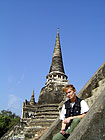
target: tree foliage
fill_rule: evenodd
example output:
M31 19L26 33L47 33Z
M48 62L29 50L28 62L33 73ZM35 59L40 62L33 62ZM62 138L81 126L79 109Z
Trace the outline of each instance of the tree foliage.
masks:
M0 113L0 137L4 135L2 134L5 134L12 126L16 124L20 121L20 117L16 115L17 114L10 112L12 111L6 110L2 110Z

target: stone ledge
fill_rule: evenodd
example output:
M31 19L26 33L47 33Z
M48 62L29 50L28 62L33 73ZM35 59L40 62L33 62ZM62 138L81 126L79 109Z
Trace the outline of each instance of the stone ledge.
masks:
M88 81L83 88L82 88L78 94L78 97L84 99L85 99L91 96L91 91L99 86L99 81L103 80L105 77L105 60L104 62L99 68Z

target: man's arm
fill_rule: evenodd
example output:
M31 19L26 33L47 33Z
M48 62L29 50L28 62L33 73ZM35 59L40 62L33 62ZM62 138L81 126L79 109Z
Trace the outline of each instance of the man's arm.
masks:
M61 130L65 130L66 126L66 123L65 125L64 121L63 119L62 124Z
M62 125L60 133L61 132L64 136L65 132L66 125L63 121L62 119Z
M66 124L70 122L70 120L77 118L81 118L82 119L86 114L87 113L83 113L83 114L75 116L69 117L63 120L63 123Z
M63 120L62 121L62 125L60 133L61 132L64 136L65 132L66 124L67 124L71 121L70 120L77 118L81 118L82 119L85 115L87 113L82 114L77 116L69 117Z

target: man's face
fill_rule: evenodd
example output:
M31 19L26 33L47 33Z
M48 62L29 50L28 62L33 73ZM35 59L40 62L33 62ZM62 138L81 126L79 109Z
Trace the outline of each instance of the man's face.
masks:
M68 90L67 88L66 94L69 99L73 99L76 95L75 96L75 91L73 91L73 90L69 88Z

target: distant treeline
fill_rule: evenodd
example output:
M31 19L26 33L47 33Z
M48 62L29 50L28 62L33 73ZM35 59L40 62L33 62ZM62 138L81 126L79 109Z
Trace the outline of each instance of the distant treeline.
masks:
M16 115L17 114L10 112L12 111L6 110L2 110L0 113L0 137L2 137L12 126L16 124L20 121L20 117Z

